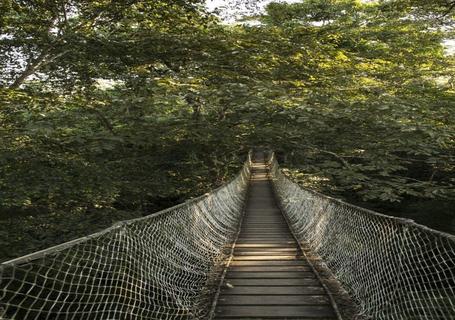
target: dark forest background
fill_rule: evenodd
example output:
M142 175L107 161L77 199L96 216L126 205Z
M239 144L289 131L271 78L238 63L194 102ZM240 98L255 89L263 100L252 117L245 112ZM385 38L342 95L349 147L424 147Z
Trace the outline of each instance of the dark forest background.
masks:
M206 10L202 0L95 0L2 0L0 4L0 259L5 260L91 233L109 226L116 221L145 215L207 192L231 179L240 168L249 149L254 146L267 146L276 151L287 174L304 186L387 214L412 218L418 222L446 232L455 232L455 57L443 47L444 41L454 38L455 2L447 0L387 0L368 2L353 0L308 0L293 4L271 3L264 14L245 17L241 23L227 24Z

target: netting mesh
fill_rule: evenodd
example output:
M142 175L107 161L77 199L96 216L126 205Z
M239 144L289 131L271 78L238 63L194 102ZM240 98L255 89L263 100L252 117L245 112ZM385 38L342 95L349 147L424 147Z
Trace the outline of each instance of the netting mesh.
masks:
M205 196L147 217L123 222L100 233L5 263L0 265L0 319L181 319L204 319L221 269L221 264L227 253L225 249L235 235L242 210L250 172L250 160L248 160L240 174L229 184Z
M372 319L400 319L404 320L429 319L455 319L455 237L418 225L411 221L387 216L350 205L334 199L302 188L288 179L279 169L278 164L273 156L270 162L273 182L284 211L298 239L303 242L320 257L344 287L358 303L360 312L365 316Z

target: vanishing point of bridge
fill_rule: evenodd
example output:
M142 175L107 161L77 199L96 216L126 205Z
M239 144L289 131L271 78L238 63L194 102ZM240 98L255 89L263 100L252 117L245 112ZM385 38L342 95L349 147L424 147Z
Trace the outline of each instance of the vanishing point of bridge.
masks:
M455 237L417 224L410 220L391 217L357 207L303 188L288 179L280 170L274 154L257 153L253 162L250 154L242 170L234 180L210 193L165 210L137 219L120 222L101 232L3 263L0 267L0 320L57 319L87 320L160 319L304 319L308 320L357 319L426 320L455 319ZM348 297L352 305L337 304L342 296ZM305 259L309 251L313 259Z

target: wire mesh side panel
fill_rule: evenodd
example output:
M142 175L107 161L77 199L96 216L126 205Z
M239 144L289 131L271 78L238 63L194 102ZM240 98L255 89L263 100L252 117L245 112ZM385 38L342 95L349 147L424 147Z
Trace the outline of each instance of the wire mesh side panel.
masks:
M0 267L0 320L43 319L204 319L225 257L224 247L232 241L237 228L243 205L250 172L250 162L247 162L238 177L229 184L201 198L147 217L124 222L114 227L71 244L55 247L45 252L4 263Z
M455 236L436 231L417 224L411 221L387 216L351 205L309 190L305 190L282 174L273 155L270 163L272 177L280 202L293 230L300 241L304 242L318 255L357 302L362 314L372 319L428 320L455 319Z

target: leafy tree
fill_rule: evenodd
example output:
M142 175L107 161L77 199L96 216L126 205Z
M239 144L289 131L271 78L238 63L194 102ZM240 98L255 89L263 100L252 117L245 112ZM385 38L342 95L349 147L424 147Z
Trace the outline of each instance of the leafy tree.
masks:
M32 235L17 241L17 251L25 243L49 245L59 239L41 242L40 230L29 221L49 221L63 229L67 216L72 225L90 216L90 231L104 227L115 219L143 215L205 192L229 180L238 169L249 147L260 145L269 146L277 151L289 174L303 185L384 211L403 210L405 204L428 203L432 201L442 208L449 208L455 197L454 149L454 57L446 54L441 42L453 35L453 9L450 1L395 0L368 2L349 0L308 0L293 4L271 3L264 14L249 18L248 23L224 24L204 10L202 1L165 0L153 1L30 1L11 0L2 2L0 13L0 165L0 216L10 222L27 220L27 226L17 228ZM77 235L72 233L62 237L62 241Z

